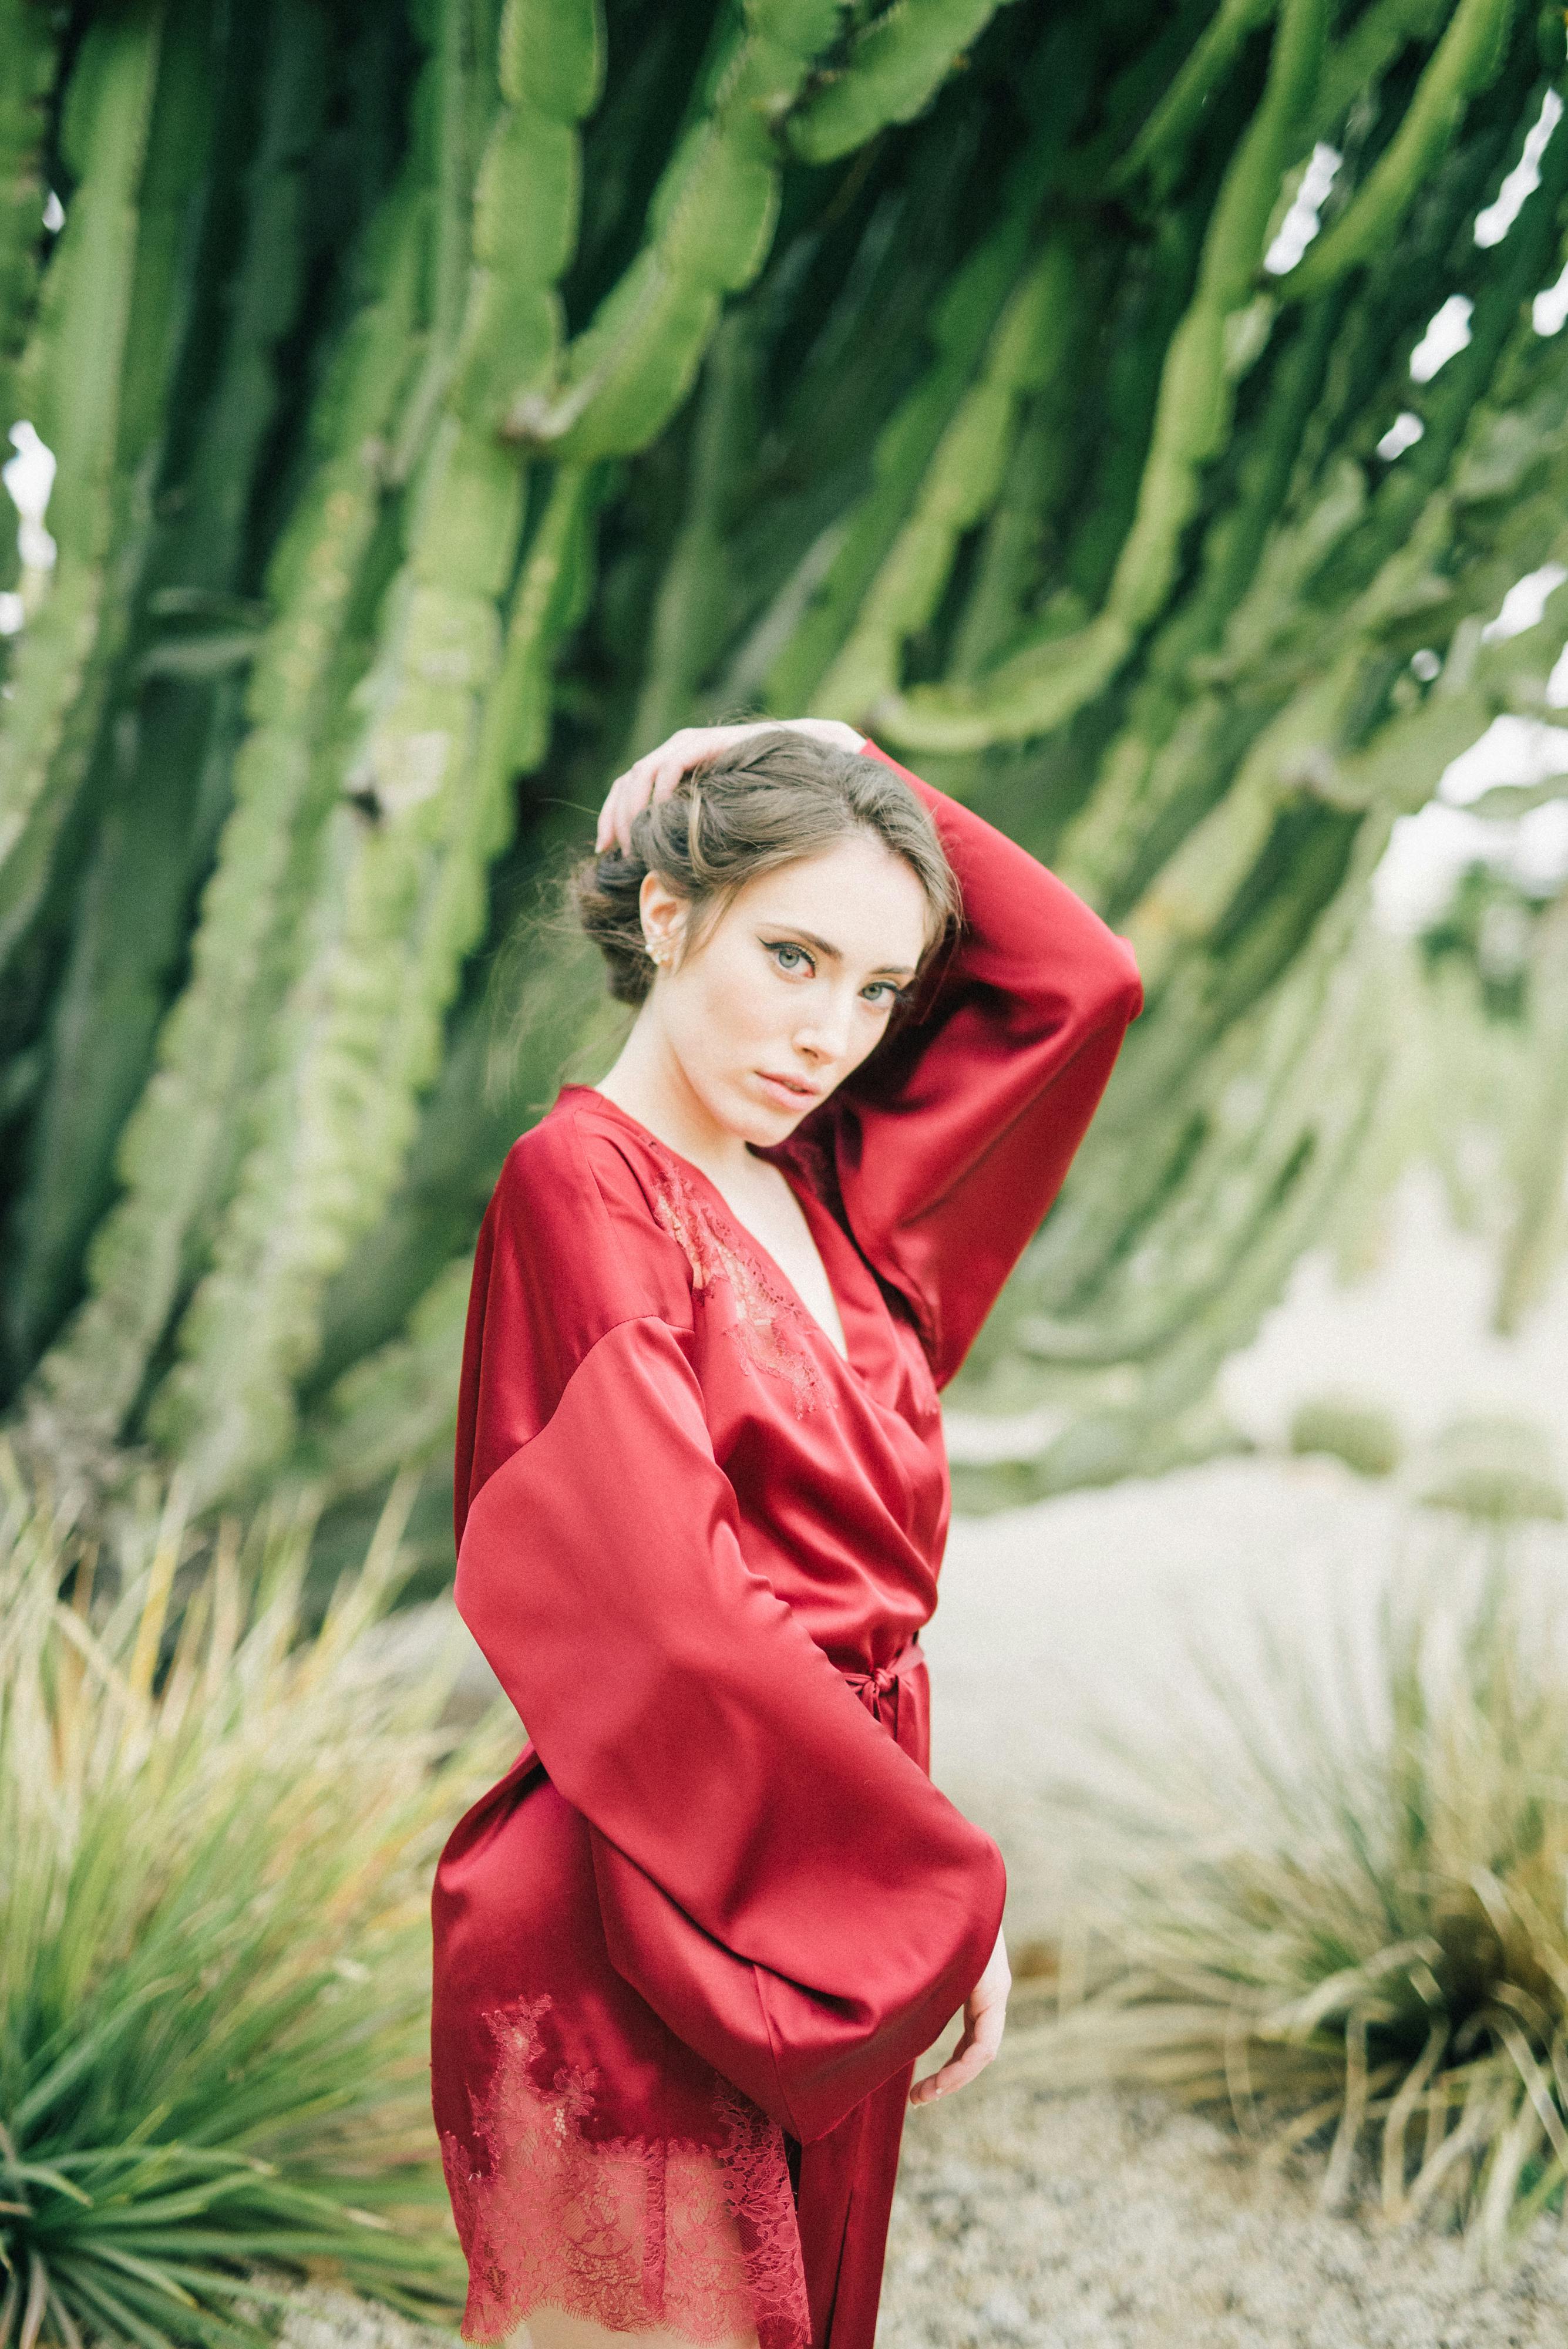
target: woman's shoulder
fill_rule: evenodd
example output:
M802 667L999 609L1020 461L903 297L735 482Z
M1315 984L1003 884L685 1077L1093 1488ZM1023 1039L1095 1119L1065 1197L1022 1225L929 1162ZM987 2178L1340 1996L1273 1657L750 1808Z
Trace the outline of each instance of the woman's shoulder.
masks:
M514 1142L501 1170L490 1207L493 1237L535 1261L556 1298L580 1288L625 1314L651 1313L688 1325L691 1318L691 1281L688 1262L660 1218L659 1198L667 1175L661 1146L589 1086L566 1085L545 1116Z
M511 1145L496 1188L527 1202L535 1212L559 1206L569 1212L601 1202L607 1207L642 1207L649 1220L662 1177L663 1145L593 1085L564 1085L540 1121Z

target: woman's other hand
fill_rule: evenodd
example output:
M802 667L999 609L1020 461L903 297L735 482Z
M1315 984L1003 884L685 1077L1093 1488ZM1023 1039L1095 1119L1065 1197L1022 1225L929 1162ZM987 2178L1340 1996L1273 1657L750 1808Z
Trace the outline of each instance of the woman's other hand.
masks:
M858 752L864 738L851 727L836 720L805 719L784 721L772 719L733 725L679 730L655 750L644 755L613 782L599 814L595 850L603 854L614 842L625 854L630 852L630 825L646 806L670 797L684 773L709 761L751 736L784 727L818 739L836 748Z
M995 2058L1001 2045L1011 1984L1011 1974L1002 1935L999 1932L995 1948L964 2007L964 2029L958 2044L946 2064L911 2086L909 2101L912 2106L923 2105L968 2084Z

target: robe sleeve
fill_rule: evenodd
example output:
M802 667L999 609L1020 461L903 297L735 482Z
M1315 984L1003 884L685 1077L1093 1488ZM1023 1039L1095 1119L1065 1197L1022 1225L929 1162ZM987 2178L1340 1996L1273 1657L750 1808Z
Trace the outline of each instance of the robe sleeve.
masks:
M845 1211L862 1252L910 1305L940 1388L955 1374L1002 1286L1056 1195L1101 1097L1127 1026L1143 1004L1133 951L1079 897L1013 841L867 742L864 750L900 774L930 812L962 890L963 928L926 983L915 1012L801 1129L828 1142Z
M615 1145L554 1120L516 1146L485 1224L470 1321L458 1482L473 1495L460 1513L457 1606L523 1718L547 1775L587 1823L611 1962L674 2032L797 2138L815 2138L932 2043L983 1971L999 1929L1005 1885L1000 1856L871 1717L773 1588L744 1561L735 1490L715 1458L692 1360L689 1268L648 1211ZM574 1147L590 1166L561 1164Z

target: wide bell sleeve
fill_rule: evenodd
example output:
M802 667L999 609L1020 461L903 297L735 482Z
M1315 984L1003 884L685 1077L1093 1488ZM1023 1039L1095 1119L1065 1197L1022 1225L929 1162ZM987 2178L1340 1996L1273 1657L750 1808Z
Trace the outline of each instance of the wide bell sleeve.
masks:
M548 1777L587 1822L611 1962L679 2036L798 2139L817 2137L934 2041L981 1973L1000 1926L1005 1883L1000 1856L875 1721L774 1590L743 1558L734 1488L715 1459L679 1291L680 1254L651 1223L607 1152L596 1180L502 1180L480 1252L463 1390L471 1500L461 1507L456 1604L524 1721Z
M1131 949L1079 897L1017 843L867 741L863 751L895 770L929 811L961 888L964 923L928 980L913 1015L799 1130L829 1145L846 1216L862 1252L911 1306L939 1388L955 1374L1009 1275L1055 1196L1103 1093L1127 1025L1142 1008L1142 987Z

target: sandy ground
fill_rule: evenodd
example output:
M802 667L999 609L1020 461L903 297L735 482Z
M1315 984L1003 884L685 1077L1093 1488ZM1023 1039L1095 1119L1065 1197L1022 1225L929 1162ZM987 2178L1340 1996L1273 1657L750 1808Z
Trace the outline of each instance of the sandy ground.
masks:
M1319 2210L1310 2181L1260 2171L1219 2128L1152 2100L1099 2093L1059 2099L1016 2081L1001 2064L984 2080L930 2114L912 2114L907 2136L877 2338L879 2349L1550 2349L1568 2339L1568 2251L1552 2228L1505 2279L1490 2284L1473 2277L1460 2244L1423 2232L1388 2234Z
M1568 2336L1568 2249L1549 2225L1505 2281L1478 2280L1459 2243L1424 2232L1390 2234L1318 2209L1311 2173L1261 2172L1223 2132L1146 2096L1044 2094L1007 2054L981 2083L950 2102L910 2116L890 2251L878 2349L1559 2349ZM1397 1485L1363 1482L1332 1461L1293 1461L1273 1450L954 1526L939 1614L925 1638L934 1682L935 1774L961 1806L996 1835L1009 1862L1011 1946L1049 1934L1085 1873L1084 1837L1053 1788L1097 1773L1096 1725L1113 1718L1168 1739L1202 1702L1193 1646L1242 1663L1261 1619L1308 1651L1343 1622L1363 1635L1391 1565L1410 1548L1409 1517ZM1416 1188L1402 1211L1397 1246L1376 1281L1346 1295L1309 1260L1285 1304L1226 1374L1230 1408L1260 1443L1278 1446L1298 1400L1347 1384L1394 1408L1416 1446L1460 1411L1505 1409L1541 1422L1561 1444L1568 1426L1568 1285L1518 1342L1487 1334L1485 1255L1442 1228L1431 1194ZM400 2327L348 2302L313 2295L290 2321L286 2349L405 2349Z

